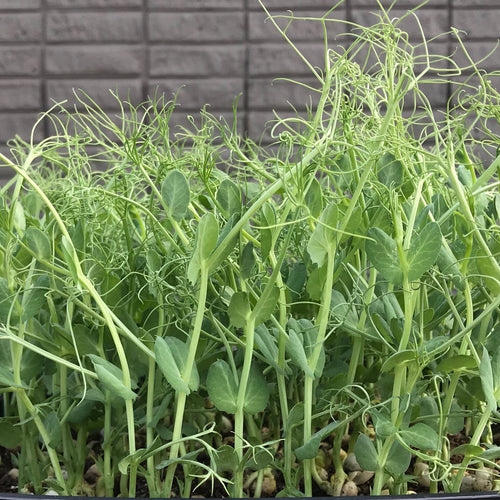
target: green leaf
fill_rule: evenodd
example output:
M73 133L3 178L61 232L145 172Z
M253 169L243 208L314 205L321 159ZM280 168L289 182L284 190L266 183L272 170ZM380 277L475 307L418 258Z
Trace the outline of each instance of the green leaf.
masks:
M320 430L314 433L308 441L301 446L295 449L294 452L298 460L312 459L315 458L318 452L321 442L335 430L342 422L335 421L330 423L326 426Z
M396 427L392 424L391 420L379 412L373 410L370 414L374 422L375 432L377 437L386 438L390 436L395 434L397 431Z
M7 279L3 277L0 277L0 323L7 324L10 310L14 301L14 296L9 288Z
M290 291L292 301L296 301L298 300L306 282L307 276L307 268L305 262L296 262L293 266L289 273L286 283L286 285Z
M238 457L236 451L232 446L227 445L223 445L218 448L214 454L212 454L212 466L219 474L226 471L233 472L237 466L238 462Z
M270 465L273 461L273 454L268 450L261 447L256 448L258 449L250 449L246 454L250 456L244 465L244 469L249 469L255 471L263 470Z
M24 294L21 305L23 310L22 317L22 321L27 321L37 314L43 307L46 303L46 299L45 295L50 287L49 282L49 276L43 275L36 278L29 290Z
M267 290L260 296L254 308L253 312L254 316L255 324L258 325L265 322L270 318L276 307L280 294L279 288L277 286L273 286L271 289Z
M474 445L467 443L458 446L450 450L450 456L457 455L462 455L472 457L477 457L482 454L484 450L481 446Z
M319 217L321 213L322 207L322 191L321 186L319 182L316 178L313 178L304 198L304 202L308 209L311 216L315 218Z
M183 173L177 170L172 170L166 177L161 186L161 195L164 202L167 206L167 214L177 221L182 220L186 213L190 202L190 189L186 178Z
M402 439L408 446L412 446L418 449L426 451L429 450L436 450L439 445L439 437L436 431L429 426L423 423L416 423L408 429L399 431L399 434Z
M237 214L241 212L242 204L242 197L240 188L229 178L225 178L220 184L216 194L216 199L219 204L222 213L226 219L230 217L234 214Z
M194 252L188 267L188 278L193 285L197 282L201 268L203 262L207 260L217 245L219 230L217 221L215 217L212 213L206 213L200 220L197 229Z
M125 400L134 400L137 396L134 392L123 383L123 375L122 370L106 360L94 355L88 355L94 366L97 376L105 388L110 391L112 395L116 395Z
M243 248L240 259L240 274L243 279L248 279L250 276L253 269L255 265L256 259L254 253L254 248L252 242L248 242Z
M395 158L393 154L387 151L377 162L376 169L377 167L377 177L380 182L389 188L397 188L402 184L403 174L403 166L401 162Z
M27 246L30 248L39 260L48 260L51 256L51 246L50 241L48 237L44 232L37 228L32 226L28 228L25 234Z
M261 370L259 370L256 366L252 365L250 370L250 374L245 394L245 400L243 408L244 412L248 414L255 414L264 411L267 405L269 398L269 390L267 382Z
M396 242L382 230L376 227L368 229L367 235L370 239L366 240L365 247L368 258L377 271L386 279L394 285L401 285L403 280L403 274L400 265Z
M156 361L165 378L175 391L190 394L191 390L188 383L186 383L182 377L183 362L182 365L178 362L185 353L185 360L187 357L187 346L177 338L174 342L171 337L169 342L158 336L155 341L154 349ZM186 352L180 352L182 348L177 343L183 344L186 349ZM194 368L192 372L196 372Z
M0 446L9 449L13 449L17 447L22 442L23 434L23 428L20 426L14 425L7 421L2 420L0 423Z
M62 429L59 420L55 411L53 411L48 414L44 420L44 425L46 430L49 437L49 444L53 449L59 446L62 440Z
M444 359L437 365L436 370L441 372L448 373L454 371L460 371L466 369L473 369L477 367L476 361L472 356L468 355L454 355L456 356L451 356Z
M463 277L460 271L458 261L453 253L446 246L442 246L439 251L436 261L439 268L443 274L451 277L455 286L460 290L464 290L464 282Z
M307 358L303 344L303 339L302 335L297 334L294 329L290 328L288 330L288 338L285 349L292 362L304 371L307 376L314 378L314 374L308 364Z
M491 411L496 411L497 407L497 403L496 399L494 395L494 384L492 368L489 354L486 348L483 347L483 353L480 364L479 369L479 374L481 382L481 386L485 397L488 408Z
M357 461L363 470L372 471L376 471L378 467L378 456L377 452L373 443L368 436L364 434L360 434L356 440L354 447L354 452Z
M406 472L410 464L411 460L411 452L405 448L402 444L397 441L395 441L390 448L388 457L385 466L386 471L390 474L395 478L400 476Z
M435 264L441 247L441 233L438 224L434 222L429 222L419 234L413 234L407 256L408 268L408 277L409 281L416 281Z
M307 244L307 250L311 258L312 262L316 264L320 267L323 263L329 253L333 250L336 243L336 233L335 229L337 225L338 213L337 206L333 204L326 206Z
M230 303L228 308L228 312L231 323L237 328L244 328L247 324L250 318L251 314L251 307L249 301L247 292L235 292L231 298Z
M223 360L218 360L209 367L206 382L209 398L219 410L234 414L237 409L237 400L238 390L233 373L228 363Z
M416 355L415 351L411 350L403 350L395 353L388 358L386 360L383 364L381 368L382 373L390 371L397 366L411 362L416 362Z
M283 374L283 370L279 366L277 362L278 356L278 348L276 344L276 338L272 335L264 324L260 324L255 328L254 337L255 343L258 349L265 359L278 373Z

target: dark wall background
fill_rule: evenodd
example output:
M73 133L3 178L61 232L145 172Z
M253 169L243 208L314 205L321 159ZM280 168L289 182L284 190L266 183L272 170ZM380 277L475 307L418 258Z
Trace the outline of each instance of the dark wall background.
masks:
M72 99L72 88L82 88L106 110L112 112L117 109L117 103L107 89L117 89L124 98L128 93L134 102L145 100L156 88L170 95L183 85L177 119L209 102L214 113L230 115L234 96L243 93L240 103L241 126L255 139L261 135L265 122L272 117L272 109L289 110L288 99L303 109L307 98L299 89L280 83L270 84L273 78L283 76L306 80L310 77L310 72L265 18L257 0L0 0L0 151L7 152L7 140L17 133L27 138L39 112L49 107L53 100ZM477 60L491 50L500 34L500 2L496 0L431 0L418 14L428 36L437 35L454 26L466 31L465 39L471 55ZM313 62L322 64L322 34L316 24L306 23L291 27L290 36ZM290 8L297 15L321 15L334 4L334 0L265 0L272 13L284 13ZM377 7L376 0L346 0L341 8L335 11L335 18L364 24L374 24ZM432 99L437 108L444 105L453 86L439 86L433 90ZM450 38L441 38L430 45L440 53L451 53L458 43ZM417 0L397 0L392 16L397 17L418 4ZM482 65L489 70L500 69L500 50ZM408 22L405 26L413 39L418 40L417 25ZM38 128L35 138L40 139L50 133L48 125ZM346 27L336 23L331 27L332 34L346 31ZM7 174L1 168L0 178ZM392 2L381 0L385 6Z

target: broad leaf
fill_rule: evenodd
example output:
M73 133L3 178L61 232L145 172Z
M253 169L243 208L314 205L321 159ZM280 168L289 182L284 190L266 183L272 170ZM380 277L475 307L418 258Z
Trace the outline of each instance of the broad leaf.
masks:
M222 213L226 219L233 215L241 212L242 204L242 197L240 188L230 179L226 178L220 184L216 194L216 199L220 206Z
M439 445L439 437L436 431L429 426L423 423L416 423L408 429L400 430L399 434L403 441L408 445L424 451L437 449Z
M243 408L244 412L248 414L255 414L264 411L267 405L269 398L269 389L265 378L261 370L259 370L256 366L252 365L248 382L245 393L245 400Z
M373 443L368 436L364 434L360 434L358 437L354 446L354 452L357 461L363 470L372 471L376 471L378 467L378 456L377 452Z
M304 198L304 201L308 209L311 216L315 218L319 217L321 213L322 207L322 191L321 186L319 182L316 178L313 178L308 190L307 191Z
M167 206L167 212L174 220L179 221L184 217L188 208L190 201L190 190L189 185L183 173L177 170L172 170L166 177L161 186L161 195L163 200Z
M194 252L188 267L188 279L194 284L197 282L202 264L210 255L216 247L219 233L218 223L214 215L209 212L204 215L199 221L196 236Z
M0 421L0 446L9 449L13 449L20 445L22 441L23 435L23 429L21 426L15 425L5 420Z
M408 270L408 277L409 281L416 281L433 266L437 258L441 248L441 233L438 224L434 222L429 222L419 234L413 234L407 256Z
M366 240L365 247L368 258L377 271L386 279L394 285L401 285L403 280L403 274L400 265L396 242L382 230L376 227L369 229L367 235L370 239Z
M340 425L342 425L342 422L337 422L335 421L330 423L326 426L312 435L308 442L301 446L295 449L294 452L298 460L312 459L315 458L318 452L321 442L328 436Z
M23 311L22 316L22 321L27 321L38 313L46 303L46 299L45 295L50 287L49 282L49 276L43 275L36 278L31 287L24 295L21 306Z
M410 451L405 448L402 444L396 441L392 444L385 466L386 471L394 477L400 476L406 472L410 464L412 455Z
M279 287L273 286L270 290L266 290L266 292L261 295L254 308L253 312L254 316L255 324L258 325L269 320L276 307L280 294Z
M486 348L483 347L483 353L480 364L479 369L479 373L481 384L488 408L491 411L496 411L497 407L497 402L494 393L494 384L492 368L489 354Z
M320 267L323 263L328 255L333 249L335 245L336 232L335 229L337 225L338 214L337 205L331 204L325 208L307 244L307 250L311 258L312 262L316 264Z
M377 162L377 177L380 182L389 188L397 188L402 184L403 174L403 166L401 162L395 158L393 154L387 151Z
M228 413L235 413L237 409L237 402L238 388L235 381L233 373L228 363L223 360L218 360L209 367L206 382L209 397L219 411L224 411Z
M35 227L29 227L25 233L26 241L27 245L34 253L39 260L46 260L50 258L51 254L51 246L50 241L46 233Z
M137 396L132 390L123 383L123 375L122 370L106 360L94 355L88 355L94 366L97 376L105 388L110 391L112 395L116 395L125 400L134 400Z
M156 361L165 378L175 391L190 394L191 391L189 386L182 377L182 372L183 366L180 366L177 360L180 356L180 354L174 355L171 349L171 344L161 337L157 337L155 341L154 349ZM172 343L172 347L175 349L174 343Z
M243 248L241 252L240 261L240 274L243 279L249 278L253 269L255 265L256 259L254 253L254 247L252 242L248 242Z
M290 358L293 363L303 370L306 375L312 378L315 376L308 364L307 358L303 344L303 336L296 333L294 329L290 328L288 330L288 339L286 343L286 352Z
M247 324L251 315L251 309L247 292L235 292L231 298L230 303L228 308L228 312L231 323L237 328L244 328Z

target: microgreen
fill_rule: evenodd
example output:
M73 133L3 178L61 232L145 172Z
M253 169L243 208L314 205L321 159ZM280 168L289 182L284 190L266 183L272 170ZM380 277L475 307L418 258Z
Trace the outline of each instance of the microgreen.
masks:
M237 133L237 100L232 124L203 110L182 129L169 125L176 104L157 96L137 106L119 99L120 115L110 118L90 97L79 91L74 112L57 105L42 118L51 121L56 134L38 143L12 140L12 159L0 154L1 164L16 174L0 191L0 391L4 411L0 423L0 445L15 450L21 490L42 493L50 488L62 494L136 495L137 481L145 481L150 497L191 496L202 489L205 495L260 496L265 481L278 478L280 496L312 496L315 486L328 495L340 496L348 478L348 460L372 474L371 493L406 493L420 473L411 463L427 464L430 493L459 491L466 472L480 477L486 467L497 468L500 451L491 436L500 397L499 294L500 278L498 221L500 217L498 138L494 134L500 97L474 63L459 69L451 58L432 54L425 38L413 45L383 8L379 22L368 28L352 24L339 49L327 36L329 23L335 22L335 9L316 19L286 15L288 23L315 22L325 35L324 68L314 68L271 15L270 20L311 70L316 83L305 86L317 96L317 105L290 118L276 115L269 129L274 142L264 147ZM438 114L422 88L452 83L467 70L478 84L465 83ZM92 486L84 478L89 457L94 461L101 478ZM453 449L447 435L461 433L467 442ZM450 463L451 455L463 456L460 465Z

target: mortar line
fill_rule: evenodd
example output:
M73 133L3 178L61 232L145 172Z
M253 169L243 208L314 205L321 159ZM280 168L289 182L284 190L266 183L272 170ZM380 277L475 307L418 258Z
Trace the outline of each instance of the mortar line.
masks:
M249 9L248 0L244 0L243 6L244 10L244 37L243 41L244 45L243 79L243 113L244 111L243 131L245 135L249 135L250 112L249 91L249 68L250 46L249 23Z

